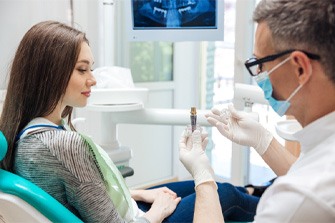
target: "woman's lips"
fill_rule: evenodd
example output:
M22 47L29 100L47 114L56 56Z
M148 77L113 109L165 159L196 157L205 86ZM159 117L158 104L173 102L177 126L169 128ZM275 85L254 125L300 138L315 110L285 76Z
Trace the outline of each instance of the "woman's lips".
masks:
M91 93L91 91L87 91L80 93L84 95L87 97L89 97Z

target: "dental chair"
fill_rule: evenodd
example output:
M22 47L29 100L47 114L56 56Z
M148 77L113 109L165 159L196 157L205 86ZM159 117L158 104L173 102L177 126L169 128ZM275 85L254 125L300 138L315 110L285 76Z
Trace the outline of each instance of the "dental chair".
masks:
M7 171L0 169L0 222L32 222L36 223L43 222L82 222L82 221L50 195L40 188L31 182L30 182L19 176ZM0 134L0 161L4 158L7 152L8 145L5 137L1 131Z

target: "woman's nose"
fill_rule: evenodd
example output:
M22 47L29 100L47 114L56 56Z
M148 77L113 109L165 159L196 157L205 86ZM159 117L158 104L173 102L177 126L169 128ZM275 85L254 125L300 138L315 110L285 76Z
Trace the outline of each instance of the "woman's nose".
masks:
M91 78L87 80L88 85L91 86L95 86L96 84L96 80L93 75Z

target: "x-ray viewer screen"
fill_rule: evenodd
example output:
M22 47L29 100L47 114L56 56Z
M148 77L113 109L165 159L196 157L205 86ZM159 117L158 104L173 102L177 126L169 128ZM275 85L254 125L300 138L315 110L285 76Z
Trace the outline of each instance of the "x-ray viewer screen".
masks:
M216 15L217 11L217 0L132 0L133 20L133 29L164 29L168 28L175 29L217 29L217 23Z

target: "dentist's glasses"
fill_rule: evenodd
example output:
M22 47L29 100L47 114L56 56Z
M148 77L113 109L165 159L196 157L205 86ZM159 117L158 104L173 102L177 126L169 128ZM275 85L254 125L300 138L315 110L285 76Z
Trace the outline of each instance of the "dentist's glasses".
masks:
M256 76L262 72L263 72L263 63L273 61L278 58L287 54L291 53L295 51L299 51L304 53L305 54L311 59L315 60L319 60L320 58L320 56L315 54L310 53L305 51L293 49L291 49L275 54L271 55L258 59L254 57L250 58L247 61L246 59L245 65L251 76Z

